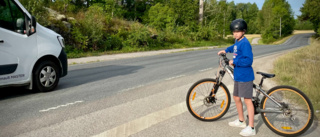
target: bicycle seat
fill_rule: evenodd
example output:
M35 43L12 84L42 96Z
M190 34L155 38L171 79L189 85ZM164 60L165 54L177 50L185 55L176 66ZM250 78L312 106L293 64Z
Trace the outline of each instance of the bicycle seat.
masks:
M271 78L275 77L275 74L270 74L262 72L257 72L257 74L261 74L263 77L267 78Z

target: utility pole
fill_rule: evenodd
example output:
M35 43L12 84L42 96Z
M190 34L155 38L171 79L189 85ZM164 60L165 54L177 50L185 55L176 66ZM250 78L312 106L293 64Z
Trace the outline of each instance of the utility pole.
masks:
M204 7L203 2L204 4L204 0L200 0L199 3L199 22L202 26L203 16L203 12L204 8L203 10Z
M280 39L281 37L281 16L280 18Z
M226 17L225 16L226 12L224 12L224 25L223 34L223 38L225 38L225 30L226 26L225 28L226 22Z

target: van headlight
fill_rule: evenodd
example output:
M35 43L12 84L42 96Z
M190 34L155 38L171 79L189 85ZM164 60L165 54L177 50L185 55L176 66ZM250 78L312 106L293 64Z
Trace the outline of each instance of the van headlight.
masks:
M57 38L59 42L63 49L64 47L65 49L65 45L64 38L60 36L57 37Z

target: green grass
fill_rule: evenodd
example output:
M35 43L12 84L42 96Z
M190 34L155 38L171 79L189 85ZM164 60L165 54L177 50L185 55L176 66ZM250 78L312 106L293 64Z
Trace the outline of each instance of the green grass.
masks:
M293 86L299 89L305 93L310 99L313 105L315 111L318 110L320 111L320 70L320 56L319 58L320 52L320 41L313 39L311 45L307 46L291 52L278 58L274 63L274 73L277 75L276 80L279 84L284 85L288 85ZM315 113L319 119L320 113Z
M75 51L67 50L67 54L68 58L76 58L92 56L99 56L103 55L112 54L128 53L144 51L153 51L157 50L174 49L179 49L197 47L207 47L211 46L226 47L232 45L232 43L229 43L225 40L217 40L215 41L188 41L181 43L175 43L169 46L157 47L149 48L151 47L137 48L125 48L121 50L105 51L86 51L88 52Z

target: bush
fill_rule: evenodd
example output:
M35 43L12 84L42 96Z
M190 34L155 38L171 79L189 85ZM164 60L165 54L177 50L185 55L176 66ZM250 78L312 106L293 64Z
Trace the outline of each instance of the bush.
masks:
M148 21L151 26L157 29L162 30L168 28L173 29L173 28L175 25L175 21L177 17L177 15L175 14L173 9L166 5L160 4L162 3L157 3L156 5L151 7L148 13L148 17L149 17Z
M107 36L107 37L104 43L104 51L111 50L122 50L123 46L123 43L122 45L123 38L118 35L113 35L114 34Z
M50 8L55 10L61 13L65 14L71 12L76 12L77 10L77 9L76 5L72 4L71 3L72 0L54 0L56 1L52 2L51 1ZM48 1L47 3L49 3Z
M130 29L132 29L128 36L128 37L124 43L125 48L126 47L139 48L144 48L148 46L150 46L148 42L148 39L150 39L151 34L146 27L137 23L135 23L131 26L132 28Z
M81 28L80 25L76 24L75 23L71 33L72 35L73 42L72 44L74 49L78 49L84 51L87 49L88 42L89 40L88 36L84 35L83 34L80 29Z
M264 31L263 32L261 36L262 37L262 41L265 43L271 43L275 41L277 41L275 40L279 37L279 33L277 34L276 35L274 31L273 31L269 28Z
M97 5L93 5L89 7L87 11L83 12L79 12L76 16L77 22L74 23L71 34L73 35L74 44L75 44L79 45L74 47L79 48L82 50L88 51L89 50L97 50L101 48L104 48L103 45L105 42L103 38L104 34L105 26L106 22L110 22L109 21L106 17L107 16L103 10L103 8Z
M217 31L216 31L210 26L200 26L198 32L196 34L196 39L194 40L215 40L220 37Z

